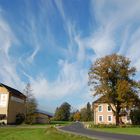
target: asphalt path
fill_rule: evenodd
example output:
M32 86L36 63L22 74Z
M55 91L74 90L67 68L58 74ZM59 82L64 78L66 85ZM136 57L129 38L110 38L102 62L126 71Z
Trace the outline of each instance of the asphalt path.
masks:
M82 124L78 122L79 123L74 123L68 126L66 126L59 128L60 130L76 134L78 134L92 138L94 138L100 140L140 140L140 136L136 135L119 134L111 133L97 131L91 130L84 128L83 124Z

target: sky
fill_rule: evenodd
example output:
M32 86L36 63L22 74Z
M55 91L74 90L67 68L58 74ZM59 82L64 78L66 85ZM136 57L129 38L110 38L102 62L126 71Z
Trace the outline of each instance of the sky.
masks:
M136 80L140 79L140 0L63 0L0 0L0 82L1 82L19 90L22 92L28 82L30 83L35 97L36 97L40 109L54 112L56 107L60 105L65 101L71 104L74 109L83 107L88 101L92 102L94 99L88 85L88 72L91 65L97 58L114 53L120 54L128 57L132 61L131 65L137 68Z

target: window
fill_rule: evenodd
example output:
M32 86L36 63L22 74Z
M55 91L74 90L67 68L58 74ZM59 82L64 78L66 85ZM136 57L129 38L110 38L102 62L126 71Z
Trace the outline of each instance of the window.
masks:
M13 101L21 103L24 103L24 100L13 96L11 98L12 102Z
M8 95L6 94L0 93L0 107L6 107L8 98Z
M111 106L109 104L107 107L107 111L110 112L112 111Z
M103 122L103 115L99 115L101 116L98 116L98 122Z
M108 117L108 122L112 122L112 116L110 114Z
M2 120L6 119L6 114L0 114L0 120Z
M102 112L102 105L99 105L98 110L98 112Z

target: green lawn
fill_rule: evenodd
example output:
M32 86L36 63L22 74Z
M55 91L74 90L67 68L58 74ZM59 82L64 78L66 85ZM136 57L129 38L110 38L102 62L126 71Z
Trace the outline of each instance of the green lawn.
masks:
M106 132L115 133L126 134L139 135L140 135L140 128L136 127L131 127L133 128L91 128L94 130Z
M64 121L51 121L51 123L49 124L31 124L33 125L25 124L17 125L18 128L29 128L27 127L34 128L42 128L46 127L44 128L51 126L65 126L70 124L74 122Z
M51 121L51 125L59 125L63 126L68 125L74 122L66 121Z
M0 128L0 140L92 140L90 139L85 137L73 135L74 134L64 133L59 131L55 128Z

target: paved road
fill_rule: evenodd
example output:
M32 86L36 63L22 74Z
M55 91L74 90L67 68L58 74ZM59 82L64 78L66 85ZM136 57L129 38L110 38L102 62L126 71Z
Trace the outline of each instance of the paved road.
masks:
M69 126L65 126L58 129L65 131L68 131L72 133L75 133L86 136L100 140L140 140L140 136L134 135L117 134L111 133L101 132L97 131L89 130L85 128L84 127L81 123L75 123Z

